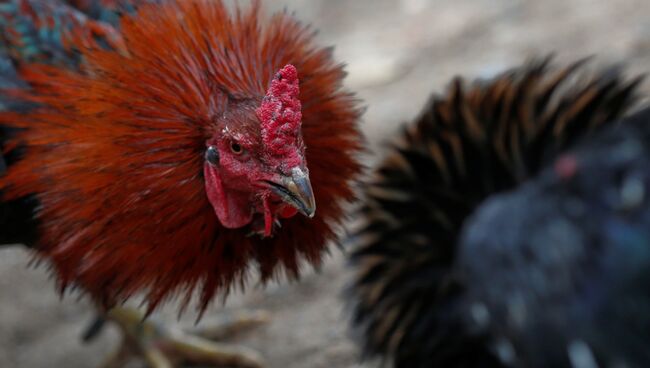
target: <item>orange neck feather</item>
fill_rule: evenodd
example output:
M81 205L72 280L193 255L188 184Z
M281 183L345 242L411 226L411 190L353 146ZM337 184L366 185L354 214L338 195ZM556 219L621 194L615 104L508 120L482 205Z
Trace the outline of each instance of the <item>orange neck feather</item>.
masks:
M355 155L361 148L361 138L356 123L360 114L356 100L340 88L344 72L332 59L329 50L313 47L311 32L286 14L276 15L263 25L256 3L250 11L231 16L221 1L187 1L142 7L136 16L123 20L121 29L125 50L117 52L79 47L86 61L83 71L63 70L45 66L26 66L20 75L34 87L21 97L39 104L29 112L0 112L0 124L24 128L9 144L26 146L25 156L0 181L0 189L7 199L35 193L42 204L36 215L41 222L39 248L41 254L52 261L63 288L72 283L81 285L100 301L110 304L123 301L137 292L145 291L151 309L174 294L183 293L186 303L193 291L200 291L202 309L220 290L226 292L234 282L244 283L249 264L258 264L263 282L283 268L290 277L298 277L301 258L317 266L342 217L342 203L354 198L349 182L361 171ZM320 210L312 220L299 215L286 220L281 230L271 239L248 238L243 230L221 227L206 197L202 175L203 150L224 101L224 93L261 99L274 73L285 64L294 64L301 75L302 127L314 192Z

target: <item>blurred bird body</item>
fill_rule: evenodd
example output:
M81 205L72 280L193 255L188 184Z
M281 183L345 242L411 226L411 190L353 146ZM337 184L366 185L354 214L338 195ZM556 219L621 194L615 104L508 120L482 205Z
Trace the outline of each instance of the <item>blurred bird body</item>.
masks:
M150 309L172 296L183 296L186 304L194 291L200 293L200 310L219 292L227 293L233 284L245 284L251 265L257 267L264 282L284 270L290 278L298 277L301 260L317 266L342 217L342 203L354 197L349 185L361 169L354 155L361 149L356 101L341 88L342 68L331 59L331 50L313 45L313 32L284 12L263 19L257 2L250 9L231 12L219 1L52 1L18 0L0 5L0 88L0 117L3 170L0 179L0 243L29 243L40 257L51 262L62 290L71 285L79 286L108 306L121 302L138 292L145 292Z
M492 336L495 352L514 351L515 355L502 357L510 366L560 367L645 367L650 361L647 347L650 342L649 293L647 286L650 279L650 214L647 195L650 189L650 110L645 108L563 154L537 177L514 191L495 196L479 207L467 223L459 245L458 264L468 286L465 298L469 308L489 311L482 320L469 319L467 324ZM573 162L574 169L569 176L557 165L568 160Z
M546 167L553 164L561 153L605 127L615 125L635 100L635 89L640 80L627 81L615 70L574 78L582 63L559 69L550 68L547 60L516 68L492 79L466 84L456 78L445 95L433 97L418 119L407 127L364 189L363 224L351 241L356 245L350 258L357 274L350 291L354 301L354 323L367 355L391 360L396 367L452 366L456 367L559 366L567 362L550 359L558 351L551 336L549 346L536 337L540 353L550 360L528 356L502 340L536 336L539 325L518 326L520 335L503 335L499 329L508 325L508 319L524 315L530 306L531 320L542 321L546 314L566 317L557 327L568 330L578 326L571 318L589 309L589 296L574 294L573 283L581 282L580 277L595 277L591 282L598 285L597 275L586 270L597 265L580 255L593 253L590 242L573 242L571 238L558 239L528 208L555 207L558 203L545 203L551 198L530 196L505 210L490 222L491 215L483 213L484 226L478 238L487 238L491 241L480 249L461 243L463 234L473 234L477 229L466 221L491 196L514 189L535 177ZM556 162L557 177L572 177L577 165L570 157ZM507 304L522 309L497 318L493 311ZM546 296L548 300L525 299L523 305L517 304L518 294ZM537 233L541 240L526 248L525 240ZM591 184L597 186L600 180L592 170ZM550 210L544 220L553 221ZM566 298L575 298L571 307Z

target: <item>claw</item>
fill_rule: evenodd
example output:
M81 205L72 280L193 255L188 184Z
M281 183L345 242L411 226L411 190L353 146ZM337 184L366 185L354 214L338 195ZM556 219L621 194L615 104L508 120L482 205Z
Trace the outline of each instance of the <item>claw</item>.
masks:
M148 367L155 368L168 368L200 365L214 367L262 368L262 359L259 353L251 349L213 341L223 339L260 325L267 322L270 318L268 313L262 312L244 313L237 315L213 328L206 328L189 332L176 328L169 328L152 320L143 318L143 314L134 309L120 307L112 309L105 314L106 320L116 323L123 334L123 340L118 348L100 367L105 368L116 368L125 366L135 357L139 356L145 361Z
M214 325L209 327L203 327L191 330L191 333L195 335L214 341L219 341L234 337L240 334L251 330L271 321L271 315L265 311L255 311L253 312L242 312L230 318L225 319Z

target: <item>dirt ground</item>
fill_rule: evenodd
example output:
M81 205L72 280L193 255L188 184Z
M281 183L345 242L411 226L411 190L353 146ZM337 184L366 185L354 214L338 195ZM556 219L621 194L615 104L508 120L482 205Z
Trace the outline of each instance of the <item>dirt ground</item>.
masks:
M368 108L362 125L374 150L381 151L381 142L391 135L400 124L414 117L432 91L441 91L453 75L489 76L534 56L555 52L560 63L596 54L593 66L624 62L631 74L650 71L650 2L646 0L546 0L542 1L490 0L461 1L445 0L289 0L268 2L269 9L287 7L320 30L321 43L336 45L336 58L348 64L348 88L357 92ZM335 250L321 273L308 272L300 283L273 284L265 289L251 287L245 294L233 295L224 306L212 306L201 324L209 324L212 319L244 308L251 310L261 309L271 312L272 323L242 337L237 341L259 350L265 358L269 368L372 367L371 363L359 363L358 354L346 331L346 317L341 290L350 277L344 266L344 255ZM92 317L92 310L86 301L69 296L60 301L44 268L27 268L28 256L22 248L0 250L0 367L54 367L71 368L96 366L117 343L117 334L110 327L90 345L81 344L79 336ZM177 323L173 306L169 306L160 314L171 323ZM179 321L185 325L193 325L193 315L187 315Z

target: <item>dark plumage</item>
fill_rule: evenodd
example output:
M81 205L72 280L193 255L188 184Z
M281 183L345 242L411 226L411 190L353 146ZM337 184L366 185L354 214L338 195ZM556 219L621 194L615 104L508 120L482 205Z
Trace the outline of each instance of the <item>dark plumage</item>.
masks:
M593 138L578 148L563 155L537 178L514 192L497 196L481 206L467 223L459 246L458 269L466 288L464 303L468 325L491 336L490 344L510 365L532 367L594 367L594 362L601 367L647 367L650 363L650 291L647 286L650 282L650 209L648 195L650 191L650 109L645 109Z
M551 68L547 59L514 69L491 80L477 81L468 85L456 78L444 96L434 96L417 120L409 125L377 169L374 178L365 187L365 204L360 213L366 222L352 238L355 247L350 258L357 274L350 292L353 297L353 320L367 356L379 356L394 362L395 367L497 367L502 365L486 331L473 328L467 321L468 311L465 298L470 287L458 267L458 240L467 218L490 196L514 188L536 175L560 153L602 126L609 125L622 116L634 101L635 91L639 79L628 81L616 70L593 74L581 73L582 79L575 76L583 63L579 62L562 69ZM488 275L483 274L484 282L489 283Z

